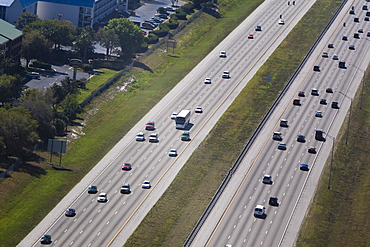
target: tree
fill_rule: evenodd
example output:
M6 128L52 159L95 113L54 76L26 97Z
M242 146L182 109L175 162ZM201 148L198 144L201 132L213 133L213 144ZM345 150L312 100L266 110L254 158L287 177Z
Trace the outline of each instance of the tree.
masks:
M20 100L20 106L24 107L24 108L28 109L33 119L37 121L38 125L37 131L41 139L45 140L53 136L54 133L52 124L53 118L54 120L55 113L53 109L54 102L53 93L51 89L47 89L46 91L40 91L37 89L29 89L22 96Z
M16 28L21 30L26 26L32 23L37 21L41 21L41 20L38 16L33 14L29 12L23 12L17 19L17 23L15 25Z
M99 41L100 45L106 48L106 57L108 57L113 50L117 47L119 46L119 38L118 36L113 29L109 29L106 27L102 28L100 28L97 33L97 40Z
M118 19L114 19L110 20L107 26L106 25L107 29L112 29L118 35L121 51L123 56L128 57L132 57L141 47L144 41L144 37L139 27L135 25L132 21L124 18L120 18Z
M35 30L31 30L31 31L24 33L24 37L23 37L21 54L24 59L26 59L26 65L28 68L29 62L33 59L42 59L46 57L46 56L50 54L50 50L52 45L39 31Z
M1 70L3 69L5 74L6 73L10 71L8 70L14 66L14 64L13 60L7 57L4 50L0 50L0 74L2 73Z
M62 108L61 117L68 123L75 119L77 115L77 113L80 113L81 112L81 108L78 103L76 95L68 94L62 102L61 101L60 107Z
M52 88L51 86L51 89L53 93L53 97L55 98L55 102L56 104L60 104L68 94L76 94L78 91L78 86L77 86L79 82L78 81L74 82L70 77L67 77L61 81L60 85L56 84L53 84Z
M2 139L5 146L6 153L9 155L15 155L19 157L27 150L31 149L34 144L38 141L38 136L36 131L37 127L37 122L31 118L31 116L28 110L22 107L14 107L9 109L5 108L0 108L0 136Z
M94 48L93 46L96 39L96 36L94 30L90 27L88 26L83 29L77 37L74 45L75 49L79 54L83 62L87 62L87 57L89 53L93 53Z
M19 80L18 81L16 77L4 74L0 76L0 102L3 103L10 102L20 97L22 90L23 87Z

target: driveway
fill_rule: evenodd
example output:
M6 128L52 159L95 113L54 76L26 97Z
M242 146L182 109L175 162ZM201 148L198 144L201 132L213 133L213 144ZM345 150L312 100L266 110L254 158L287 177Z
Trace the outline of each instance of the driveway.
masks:
M54 83L58 83L67 77L73 78L73 69L68 65L65 65L61 66L52 66L53 70L54 71L44 70L36 70L34 71L39 72L41 76L40 79L31 79L25 84L30 88L36 88L40 90L44 90L48 88L54 84ZM79 80L87 80L90 76L90 74L83 72L79 72L78 70L76 78Z

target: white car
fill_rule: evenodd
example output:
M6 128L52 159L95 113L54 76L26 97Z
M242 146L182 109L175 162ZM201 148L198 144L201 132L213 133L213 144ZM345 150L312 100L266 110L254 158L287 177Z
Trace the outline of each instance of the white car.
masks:
M323 117L323 115L321 111L316 111L315 116L316 117Z
M100 193L97 199L98 202L106 202L108 200L107 197L107 193Z
M206 78L204 82L206 84L211 84L211 79L210 78Z
M175 149L171 149L169 152L169 156L174 157L175 157L179 154L177 154L177 150Z
M198 107L195 109L195 113L202 113L203 112L202 107Z
M151 134L150 134L149 138L149 142L158 142L158 134L154 133L153 133Z
M267 184L272 184L272 176L270 175L266 175L268 174L264 175L263 180L262 178L262 183Z
M179 114L175 112L173 112L171 116L172 121L173 120L177 118L175 117Z
M150 189L151 187L150 181L144 181L142 184L142 188L145 189Z
M265 207L261 205L257 205L255 208L254 212L254 216L260 217L265 215Z
M279 24L280 25L284 25L285 23L283 19L279 19L278 25Z
M137 134L136 137L136 141L144 141L145 139L144 133L141 132Z
M224 71L222 75L222 78L230 78L230 72L228 71Z
M226 52L227 51L222 51L219 53L219 57L227 57Z

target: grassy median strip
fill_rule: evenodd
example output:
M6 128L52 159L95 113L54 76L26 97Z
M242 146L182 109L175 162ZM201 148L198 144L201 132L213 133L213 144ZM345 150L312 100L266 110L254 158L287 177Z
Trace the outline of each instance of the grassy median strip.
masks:
M85 119L86 127L82 130L85 134L71 144L68 152L63 158L63 170L48 165L48 154L38 153L33 162L23 165L21 170L12 174L12 177L1 182L0 191L0 200L2 204L0 211L0 246L15 246L54 206L124 135L154 105L216 45L262 1L219 0L220 10L224 18L216 19L209 15L203 14L186 28L179 36L179 45L174 55L168 56L161 48L143 61L140 67L127 74L120 82L99 97L86 109L89 113ZM320 0L298 25L249 84L200 147L194 154L164 196L155 206L125 246L169 246L180 246L187 236L232 164L258 123L325 25L339 4L339 1ZM131 82L123 94L121 89L126 82ZM272 77L271 81L266 80L267 76ZM303 38L302 33L308 34Z

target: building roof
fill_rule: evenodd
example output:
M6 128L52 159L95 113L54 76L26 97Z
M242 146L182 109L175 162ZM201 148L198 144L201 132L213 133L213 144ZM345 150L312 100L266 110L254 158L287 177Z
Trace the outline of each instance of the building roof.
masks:
M47 2L61 4L77 6L86 7L93 7L95 0L44 0L41 2ZM25 8L39 1L40 0L18 0L21 4L23 8ZM4 6L9 7L12 5L15 0L0 0L0 6Z
M15 28L15 26L1 19L0 20L0 41L3 41L0 43L4 43L4 39L5 41L9 40L13 40L17 38L22 35L22 31L19 30Z
M94 5L95 0L44 0L41 2L46 2L53 3L69 5L75 6L88 7L92 8ZM21 2L24 1L33 2L31 1L35 2L38 0L20 0ZM1 1L3 0L0 0Z

